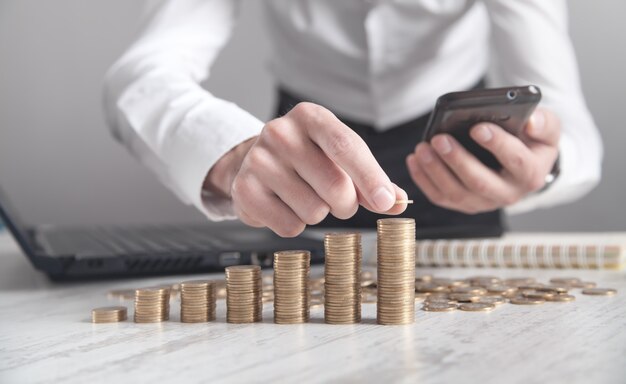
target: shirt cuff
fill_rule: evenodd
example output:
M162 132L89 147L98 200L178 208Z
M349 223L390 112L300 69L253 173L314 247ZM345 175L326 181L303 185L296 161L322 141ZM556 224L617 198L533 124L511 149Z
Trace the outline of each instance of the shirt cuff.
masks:
M232 206L232 200L204 192L202 188L206 177L213 165L225 154L239 144L259 134L264 126L263 122L233 103L219 99L213 99L202 103L188 113L182 121L178 130L181 134L171 137L174 142L168 149L169 155L167 161L171 180L185 202L192 204L208 218L213 221L218 221L236 218Z

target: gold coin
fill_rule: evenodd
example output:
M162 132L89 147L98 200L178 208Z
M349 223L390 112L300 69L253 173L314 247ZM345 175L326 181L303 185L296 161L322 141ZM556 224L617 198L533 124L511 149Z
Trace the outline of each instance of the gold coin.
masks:
M491 311L496 308L494 304L486 303L482 303L476 302L478 303L464 303L460 304L458 309L465 311L480 312L484 312Z
M291 324L308 322L310 310L310 286L309 282L310 264L310 252L299 250L281 251L274 253L274 274L273 278L274 286L274 322L277 324Z
M92 310L92 323L104 323L125 321L127 318L127 308L124 306L113 306L111 307L104 307L96 308Z
M557 294L559 295L554 295L546 300L554 302L570 302L575 300L576 299L575 296L567 294Z
M584 289L583 288L582 293L586 295L609 296L612 296L617 294L617 290L616 289L606 288L589 288L588 289Z
M452 288L452 292L455 293L464 293L476 295L480 296L486 294L487 292L488 291L484 288L475 286L459 286L461 287L456 287Z
M576 284L581 282L580 278L572 277L558 277L556 278L552 278L550 279L550 283L568 285Z
M541 292L533 290L525 290L520 292L521 296L525 297L525 298L541 300L548 300L554 296L556 295L556 293L548 292Z
M399 324L406 324L414 321L415 311L415 289L434 290L446 289L447 287L437 288L423 280L416 284L415 269L415 220L408 218L389 218L377 220L377 322L384 325Z
M510 303L512 304L519 305L535 305L544 304L545 300L540 299L536 299L525 297L515 297L510 299Z
M581 288L586 289L590 288L594 288L598 285L594 282L587 282L582 281L572 284L570 284L571 287L576 288Z
M501 305L506 303L506 299L504 297L498 296L480 296L473 302L477 303L481 303L492 304L496 306Z
M527 277L518 277L514 278L509 278L504 280L504 284L508 286L516 287L535 283L536 279L535 278Z
M429 303L427 304L425 303L422 308L424 311L439 312L449 312L454 311L457 309L457 305L452 303Z
M467 303L470 302L475 302L479 300L481 296L476 294L468 293L452 293L448 295L449 299L454 301Z
M456 302L457 301L442 297L427 297L424 301L424 305L437 304L456 304Z

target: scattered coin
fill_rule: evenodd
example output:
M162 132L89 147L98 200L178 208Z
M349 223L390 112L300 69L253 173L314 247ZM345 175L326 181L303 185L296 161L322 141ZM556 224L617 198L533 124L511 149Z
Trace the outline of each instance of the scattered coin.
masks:
M419 293L426 293L445 292L449 292L450 290L447 285L444 285L432 282L427 282L423 283L416 283L415 286L415 291Z
M500 278L493 276L476 276L468 278L465 280L472 286L485 287L497 284L501 284L502 280Z
M484 288L476 286L458 286L452 288L452 292L457 293L462 293L471 294L479 296L487 294L487 290Z
M594 282L585 282L581 281L570 285L571 287L576 288L581 288L586 289L591 288L595 288L597 284Z
M545 292L559 294L563 294L568 292L569 291L568 287L560 285L553 285L549 286L546 286L534 288L535 291L541 292Z
M454 311L457 309L457 305L452 303L428 303L430 304L426 304L421 308L425 311L438 312L449 312Z
M548 292L542 292L534 290L524 290L520 292L521 296L522 296L529 299L544 300L548 300L554 296L556 295L556 293Z
M475 302L477 303L463 303L459 305L458 309L465 311L482 312L492 311L492 310L496 308L494 304L485 303L481 303Z
M107 323L125 321L127 318L127 308L124 306L114 306L110 307L102 307L93 309L91 313L93 323Z
M478 301L481 296L476 294L468 293L452 293L448 295L448 298L454 301L467 303L468 302L473 302Z
M520 305L535 305L544 304L546 300L533 298L523 297L524 296L520 297L511 298L510 301L511 304Z
M609 288L590 288L586 289L582 289L582 293L586 295L609 296L612 296L617 294L617 290Z
M554 302L570 302L575 300L576 299L575 296L568 294L557 294L559 295L554 295L546 300Z
M512 286L516 287L529 284L532 284L536 282L536 279L531 277L518 277L516 278L509 278L504 280L504 285Z
M506 299L504 297L498 296L480 296L474 303L492 304L496 306L498 306L506 303Z
M567 285L571 285L576 284L581 282L582 281L578 278L574 277L559 277L555 278L550 278L550 283Z
M487 294L510 295L514 294L518 291L516 287L507 286L505 285L497 284L495 285L489 285L485 287L487 290Z

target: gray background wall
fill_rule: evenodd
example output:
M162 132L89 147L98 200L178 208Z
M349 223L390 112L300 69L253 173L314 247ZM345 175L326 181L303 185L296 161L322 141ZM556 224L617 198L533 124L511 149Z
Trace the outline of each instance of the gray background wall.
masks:
M101 83L104 72L129 43L134 35L141 2L122 0L93 1L77 0L0 0L0 184L13 199L26 220L32 223L55 222L65 224L92 223L182 222L203 220L194 210L181 204L109 136L101 112ZM571 32L579 60L587 101L604 138L606 153L602 184L585 198L573 204L514 217L511 224L516 230L626 230L626 181L624 175L626 132L623 122L623 102L626 89L626 56L623 40L626 36L626 27L623 22L626 6L624 0L606 0L600 3L583 0L570 0ZM233 39L214 67L213 76L207 85L214 93L235 101L262 119L270 117L274 99L272 80L264 67L268 47L258 1L247 1Z

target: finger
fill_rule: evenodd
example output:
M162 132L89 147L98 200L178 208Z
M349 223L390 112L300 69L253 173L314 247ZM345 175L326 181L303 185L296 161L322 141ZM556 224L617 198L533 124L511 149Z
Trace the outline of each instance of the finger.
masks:
M443 134L435 136L431 141L432 146L438 155L456 176L465 186L469 190L492 201L500 203L497 205L508 205L518 200L520 196L520 191L518 191L516 185L508 182L499 175L479 161L476 157L471 154L451 136Z
M558 145L560 134L560 121L556 115L549 110L542 108L537 108L531 116L525 128L525 133L530 139L552 146Z
M426 175L439 191L442 191L445 198L452 206L465 211L472 211L483 210L487 207L493 206L494 202L476 192L469 189L455 176L441 159L430 147L427 143L420 143L416 148L415 154L421 168Z
M376 160L364 141L353 131L339 120L329 111L322 107L308 103L301 103L291 111L305 117L300 117L312 141L318 145L327 156L347 173L364 197L377 212L387 212L395 203L395 188Z
M240 220L247 225L252 227L261 228L265 227L266 226L262 223L258 221L251 218L237 203L233 202L233 208L235 213Z
M516 180L524 184L528 183L535 177L538 172L537 165L537 160L531 149L518 138L512 135L497 125L489 123L480 123L472 128L470 132L471 137L480 145L492 153L497 159L506 171Z
M448 200L455 202L461 201L464 197L468 196L472 193L452 174L448 168L431 148L427 143L419 143L416 148L415 155L423 171L436 187L440 191L445 195Z
M429 200L436 205L443 206L446 202L443 193L434 185L421 168L415 154L410 154L406 159L407 168L412 179L415 183Z
M249 218L254 222L261 223L269 228L281 237L294 237L298 235L305 229L305 225L295 213L281 200L274 194L266 188L253 176L237 178L233 184L233 200L236 201L239 208Z
M348 175L334 163L316 146L310 142L305 146L301 147L301 150L291 158L292 164L296 171L311 187L321 199L327 203L330 208L330 213L334 216L340 219L346 219L352 217L358 209L359 202L354 184Z
M285 120L277 119L267 124L261 139L261 145L268 145L274 158L278 158L292 168L315 192L330 208L330 213L340 219L346 219L353 216L358 209L358 201L356 191L353 183L349 176L336 164L314 143L310 139L305 131L300 129L293 123ZM260 154L261 159L257 159L257 150L251 150L247 157L252 158L251 162L264 161L264 153ZM282 178L279 182L283 182Z
M318 196L311 186L304 181L294 170L282 164L265 151L261 149L254 149L260 153L255 154L255 166L263 169L263 180L265 185L273 192L299 217L301 221L307 224L312 225L319 223L327 216L330 210L328 204Z
M406 202L403 203L395 204L391 209L383 213L387 215L397 215L403 213L406 209L408 205ZM409 199L407 194L405 191L395 184L393 184L395 189L396 195L396 201L404 201ZM373 212L376 212L369 204L357 188L357 195L359 199L361 205L365 208Z

